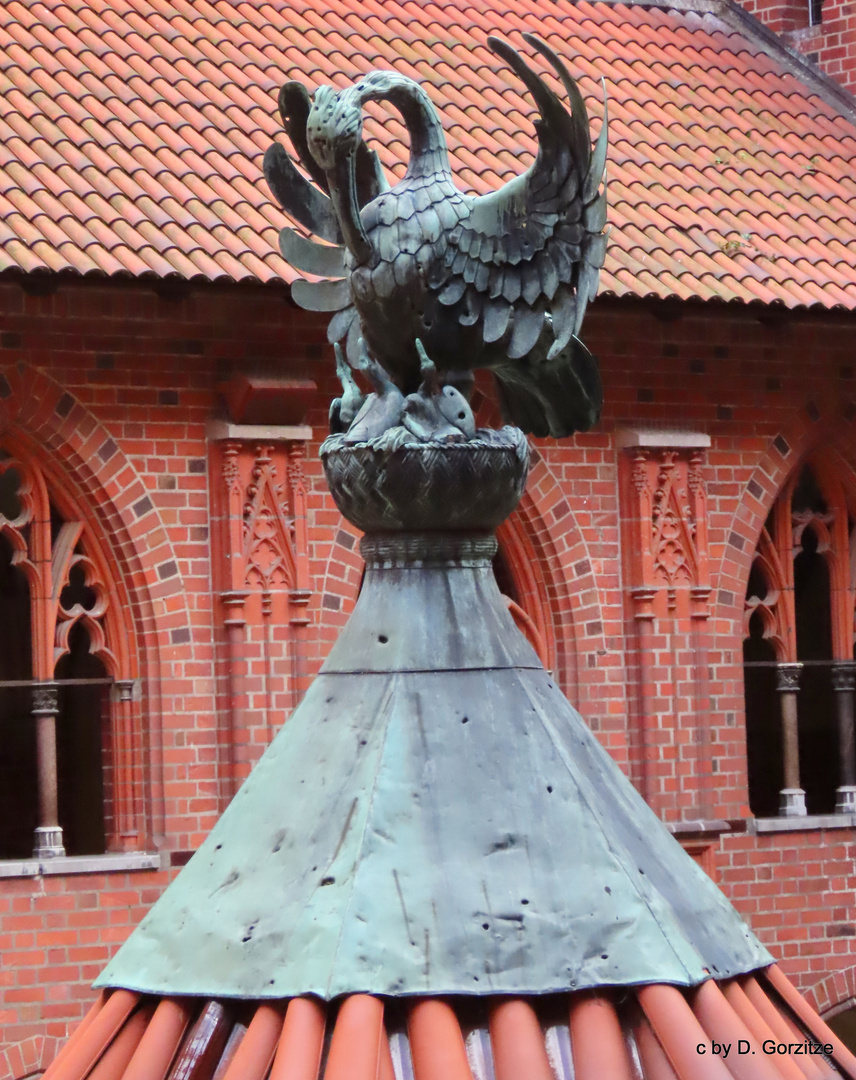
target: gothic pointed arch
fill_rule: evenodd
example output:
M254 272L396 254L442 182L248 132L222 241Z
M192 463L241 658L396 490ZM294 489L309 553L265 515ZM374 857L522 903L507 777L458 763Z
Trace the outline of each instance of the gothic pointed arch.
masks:
M20 464L25 499L33 500L32 535L26 538L28 555L18 559L27 578L28 600L33 612L33 678L48 685L40 698L41 716L53 716L67 694L62 681L84 666L87 680L107 687L101 750L104 763L105 846L110 850L133 849L158 843L163 834L162 719L159 683L160 655L159 634L167 620L174 629L166 632L177 644L186 638L189 621L177 562L156 509L139 475L109 433L71 393L44 373L22 363L0 372L0 446L8 461ZM15 545L7 522L0 530L0 543Z
M750 806L756 815L850 812L856 804L856 760L853 735L854 575L852 571L856 516L856 474L835 447L814 442L792 464L760 529L745 588L743 620L747 753Z

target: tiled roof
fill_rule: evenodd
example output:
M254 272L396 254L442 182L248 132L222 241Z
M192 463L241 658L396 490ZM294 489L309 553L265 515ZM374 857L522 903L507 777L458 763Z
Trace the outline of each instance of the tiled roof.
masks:
M775 966L766 972L718 983L711 980L691 990L660 984L611 992L481 1000L428 998L391 1001L357 993L330 1007L309 996L278 1002L221 1002L190 998L146 998L122 989L100 998L43 1077L47 1080L178 1080L412 1080L681 1080L825 1080L856 1075L856 1060ZM806 1039L830 1048L827 1056L805 1052ZM715 1044L731 1047L726 1058L712 1054ZM800 1061L787 1048L799 1047Z
M532 149L532 103L521 95L517 79L484 44L488 33L500 33L519 47L523 28L542 35L578 74L598 131L604 78L610 99L611 143L608 169L612 235L601 289L620 295L736 300L856 308L856 128L846 100L723 0L673 7L563 0L545 5L509 0L489 14L476 2L407 0L8 0L0 9L0 270L288 282L295 275L277 251L277 233L285 219L262 180L261 156L280 130L275 105L278 88L288 78L341 85L373 67L391 67L423 81L442 112L459 184L480 192L497 187L523 168ZM387 167L400 173L407 153L401 121L388 116L384 127L368 122Z

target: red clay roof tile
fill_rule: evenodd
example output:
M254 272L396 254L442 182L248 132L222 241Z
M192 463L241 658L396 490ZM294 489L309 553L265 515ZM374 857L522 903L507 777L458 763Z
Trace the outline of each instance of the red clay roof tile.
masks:
M856 307L856 229L854 218L856 143L854 117L806 67L798 81L792 58L748 33L724 8L711 12L612 4L557 0L548 13L533 10L530 0L508 0L501 11L486 12L471 0L419 3L409 0L269 0L263 3L198 0L76 0L75 5L10 0L0 12L0 168L1 266L48 270L291 280L293 273L275 249L275 231L285 221L261 177L261 156L278 129L274 100L286 78L343 85L372 66L392 67L423 80L443 113L452 160L462 185L483 192L500 185L532 161L534 107L514 77L485 46L486 34L535 30L561 52L579 78L598 131L602 98L598 78L606 77L612 121L609 167L612 231L602 288L617 293ZM376 108L366 124L388 168L400 174L407 140L402 124Z

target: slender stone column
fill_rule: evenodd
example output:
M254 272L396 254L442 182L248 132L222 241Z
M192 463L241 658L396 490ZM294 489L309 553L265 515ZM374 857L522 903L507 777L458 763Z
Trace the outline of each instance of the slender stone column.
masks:
M802 663L782 663L777 666L777 690L780 695L783 741L784 775L784 787L780 792L779 812L781 817L802 816L806 815L805 793L800 784L797 700Z
M113 793L114 813L114 835L111 841L111 850L134 850L139 842L138 789L138 779L136 775L133 718L133 702L134 680L117 680L114 684L114 699L112 703L114 751L116 764Z
M57 757L56 748L56 717L58 713L58 689L56 684L47 682L34 686L32 714L36 723L39 799L39 824L35 831L33 856L39 859L46 859L65 855L62 834L58 821Z
M856 742L854 738L854 690L856 690L856 663L852 661L837 661L832 668L832 684L836 694L838 719L840 784L836 793L836 813L856 813Z

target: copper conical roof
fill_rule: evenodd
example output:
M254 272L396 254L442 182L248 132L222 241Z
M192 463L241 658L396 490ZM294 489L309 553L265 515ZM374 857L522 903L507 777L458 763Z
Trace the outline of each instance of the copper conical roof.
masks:
M314 684L201 848L123 946L97 982L151 993L273 1000L308 993L330 1000L344 994L536 994L657 982L688 985L754 970L772 960L716 886L667 832L553 682L508 613L491 571L492 537L365 540L366 580L355 611Z

